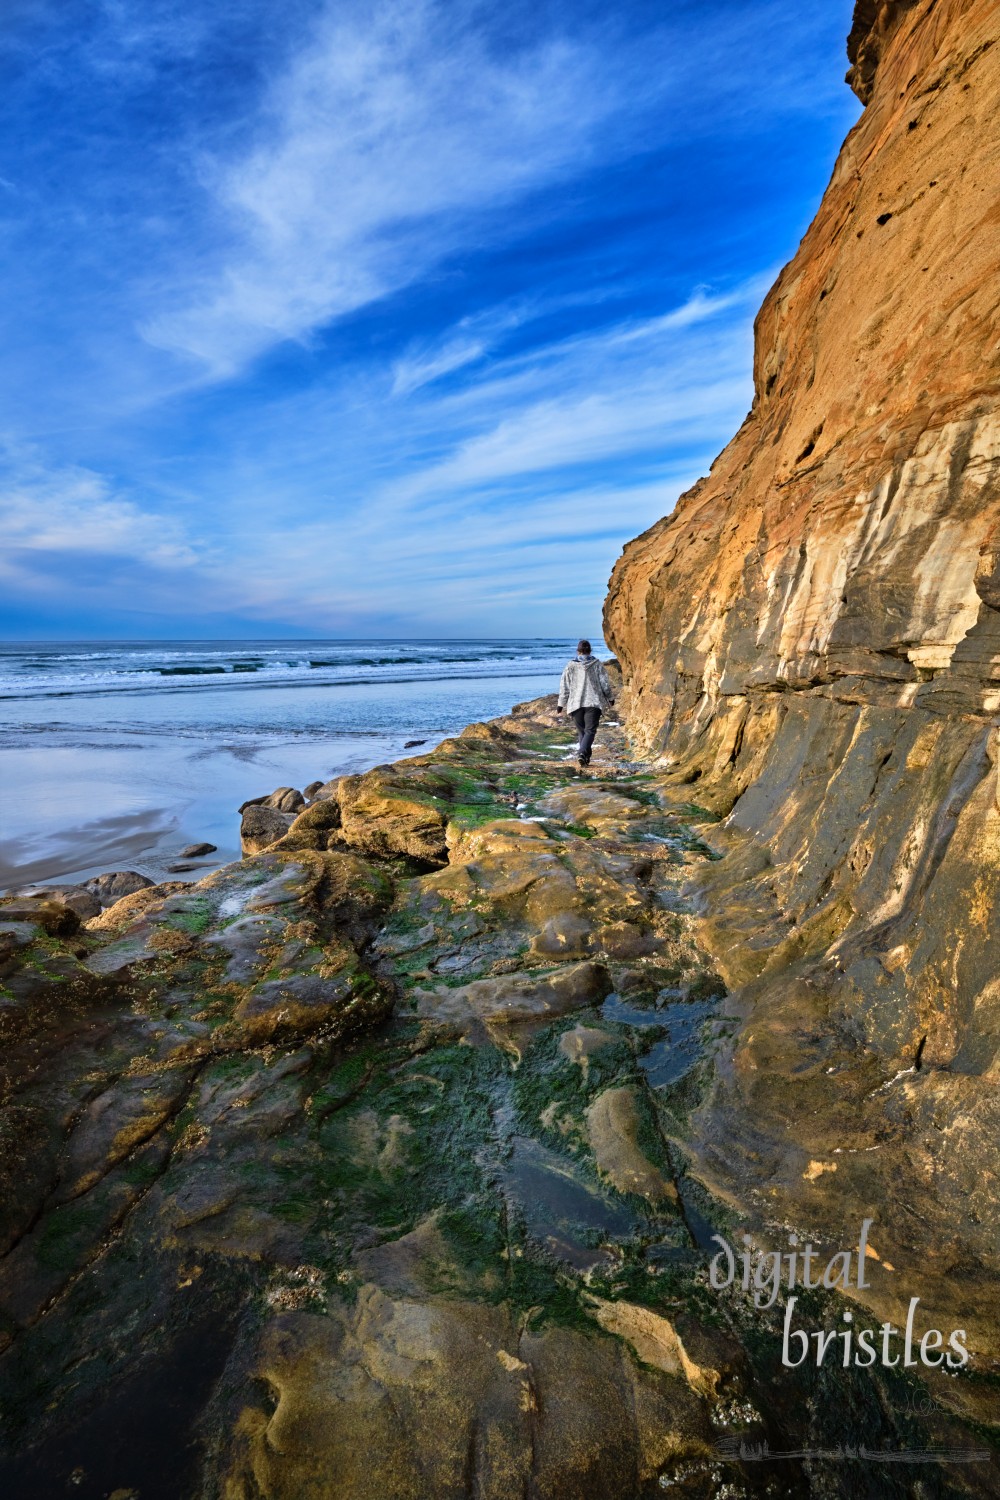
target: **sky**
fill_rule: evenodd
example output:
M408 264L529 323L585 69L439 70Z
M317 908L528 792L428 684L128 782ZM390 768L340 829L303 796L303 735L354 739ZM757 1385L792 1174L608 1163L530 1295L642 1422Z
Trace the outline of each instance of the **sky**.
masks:
M751 403L752 316L809 223L859 105L843 82L852 0L803 7L800 0L486 0L5 0L0 17L0 635L8 639L569 635L596 630L609 573L624 544L671 509L737 429Z

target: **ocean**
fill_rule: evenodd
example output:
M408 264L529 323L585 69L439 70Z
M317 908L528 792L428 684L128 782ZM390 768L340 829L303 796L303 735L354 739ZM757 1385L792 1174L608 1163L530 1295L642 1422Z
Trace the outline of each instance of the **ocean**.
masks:
M422 753L470 722L503 714L515 702L553 691L576 642L562 639L494 639L490 640L206 641L27 643L0 645L0 890L36 882L73 881L114 869L134 869L154 880L162 880L187 844L205 841L219 847L202 869L240 857L238 805L280 785L297 786L397 759L410 739L424 742L410 753Z

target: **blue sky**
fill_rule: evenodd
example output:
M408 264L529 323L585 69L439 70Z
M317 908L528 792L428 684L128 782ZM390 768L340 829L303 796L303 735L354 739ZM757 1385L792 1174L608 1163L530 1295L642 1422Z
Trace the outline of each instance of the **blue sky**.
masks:
M7 0L0 23L0 234L4 273L0 343L0 633L9 637L569 634L595 629L609 572L624 542L669 510L740 424L750 402L751 319L766 289L805 231L858 105L842 81L852 0L809 8L791 0L621 0L613 7L584 0L281 0Z

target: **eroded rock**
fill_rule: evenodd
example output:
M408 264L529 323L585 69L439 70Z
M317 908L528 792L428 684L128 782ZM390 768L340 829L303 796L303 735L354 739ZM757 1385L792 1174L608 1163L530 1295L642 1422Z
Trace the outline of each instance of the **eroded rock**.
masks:
M404 855L432 864L444 864L447 859L447 816L432 799L439 787L430 776L425 781L429 794L424 794L421 781L393 774L392 768L378 768L362 775L341 778L337 793L341 812L342 836L346 842L362 851L378 855Z
M429 1019L454 1024L466 1031L477 1022L514 1024L547 1020L599 1002L612 988L610 976L602 965L590 961L569 965L547 975L513 974L478 980L460 987L415 991L419 1013Z
M598 1167L621 1193L636 1193L652 1199L677 1197L676 1188L647 1157L639 1143L642 1122L634 1092L628 1088L615 1088L603 1091L589 1107L586 1114L588 1137Z
M176 1481L180 1493L251 1491L262 1497L454 1493L632 1496L681 1484L706 1496L716 1484L718 1433L766 1435L745 1398L749 1365L769 1337L732 1307L705 1307L704 1258L672 1186L681 1183L693 1113L707 1095L697 1068L674 1087L651 1086L646 1033L656 1037L712 978L682 891L692 872L625 836L660 816L647 781L619 778L642 813L619 821L620 837L592 837L570 810L533 811L572 774L548 749L560 729L523 714L524 738L469 737L462 750L391 768L390 823L407 800L446 819L448 864L346 848L333 805L318 800L294 837L185 887L168 884L129 896L65 939L25 921L0 976L14 998L0 1003L0 1065L16 1086L0 1100L3 1259L0 1263L0 1404L25 1416L3 1439L38 1493L65 1487L61 1433L119 1431L124 1391L177 1387L177 1364L201 1372L209 1350L219 1354L209 1378L184 1382L184 1400L139 1402L129 1432L149 1420L190 1465ZM776 1441L799 1439L816 1416L808 1395L801 1410L771 1418ZM808 1179L810 1137L788 1163L803 1193L821 1191L845 1169ZM883 1441L899 1439L882 1387L864 1415ZM908 1089L899 1106L930 1110L941 1094ZM714 1041L695 1026L689 1043L706 1070ZM138 1442L130 1483L156 1489ZM852 1387L844 1385L841 1432L853 1432ZM699 1212L725 1213L700 1190ZM604 754L622 755L609 730ZM94 1471L108 1492L117 1477Z
M69 907L83 921L99 915L102 909L102 904L98 896L83 885L38 887L27 887L13 894L29 898L56 901Z
M0 919L7 923L31 925L53 936L67 936L75 932L80 926L80 916L68 903L45 896L38 897L0 898Z
M243 812L240 831L241 847L245 855L257 854L283 839L290 829L294 816L270 806L255 803L247 806Z
M587 1493L628 1500L671 1456L704 1456L707 1436L686 1385L645 1376L620 1346L562 1329L520 1335L506 1310L465 1301L395 1299L373 1286L365 1286L353 1308L322 1317L304 1312L287 1314L267 1328L255 1372L278 1397L273 1411L255 1404L242 1409L222 1463L226 1484L235 1492L249 1482L274 1499L380 1500L387 1494L421 1500L428 1495L471 1494L504 1500L530 1483L551 1500Z
M124 897L152 886L155 882L135 871L119 871L106 873L85 882L85 888L96 896L104 907L108 907Z

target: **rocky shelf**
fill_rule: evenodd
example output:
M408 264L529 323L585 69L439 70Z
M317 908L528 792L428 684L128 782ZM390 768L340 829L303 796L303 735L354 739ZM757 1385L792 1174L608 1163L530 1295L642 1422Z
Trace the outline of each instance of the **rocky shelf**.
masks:
M717 1232L738 1243L742 1208L713 1194L698 1169L700 1118L738 1015L700 931L697 907L722 845L713 819L626 752L622 731L604 730L592 769L580 776L552 700L539 700L416 757L319 789L268 846L192 885L143 888L86 921L57 900L19 898L0 910L7 948L0 1013L5 1091L0 1332L5 1494L262 1497L512 1496L762 1495L801 1479L800 1465L741 1461L736 1440L783 1450L858 1440L894 1447L974 1442L961 1414L990 1395L966 1377L951 1407L924 1411L910 1375L781 1366L781 1305L761 1311L739 1290L713 1291L706 1272ZM838 1315L834 1292L805 1298L811 1327Z

